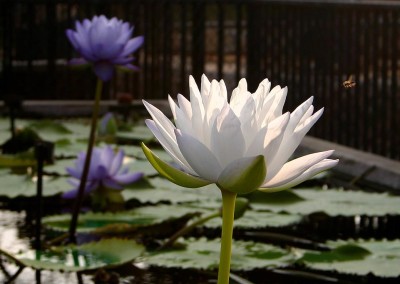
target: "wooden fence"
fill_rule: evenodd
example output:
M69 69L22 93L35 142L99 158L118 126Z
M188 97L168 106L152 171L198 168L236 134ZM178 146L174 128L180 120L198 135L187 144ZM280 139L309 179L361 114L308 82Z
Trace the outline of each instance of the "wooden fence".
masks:
M65 29L73 26L76 20L102 13L108 16L117 16L135 25L135 35L145 35L145 45L138 51L136 63L142 70L135 73L119 73L108 87L108 99L114 99L118 94L128 93L137 99L165 99L167 95L188 94L188 77L191 73L198 82L203 72L211 78L222 78L227 82L228 89L232 89L240 78L246 77L252 92L263 78L268 77L274 85L288 86L287 110L291 110L311 95L315 96L315 107L325 107L325 114L312 131L312 135L349 146L395 159L400 159L399 69L400 37L399 33L400 17L400 1L292 1L244 0L239 1L177 0L46 0L0 0L0 94L18 95L28 100L40 100L91 99L95 79L90 70L71 68L65 63L75 55L65 36ZM352 88L344 88L342 83L350 77L357 85Z

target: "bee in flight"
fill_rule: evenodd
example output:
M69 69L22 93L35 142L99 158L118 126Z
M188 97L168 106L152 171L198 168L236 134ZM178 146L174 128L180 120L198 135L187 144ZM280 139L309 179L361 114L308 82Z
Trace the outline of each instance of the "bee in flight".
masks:
M356 82L354 80L353 82L353 77L351 74L348 79L345 81L343 83L344 88L348 89L351 88L355 87L356 86Z

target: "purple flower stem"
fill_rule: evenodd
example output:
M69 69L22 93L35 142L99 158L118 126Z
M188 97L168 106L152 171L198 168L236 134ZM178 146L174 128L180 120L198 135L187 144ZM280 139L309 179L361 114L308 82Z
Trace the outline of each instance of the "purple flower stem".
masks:
M71 220L69 230L69 243L76 243L76 229L79 215L82 204L85 188L89 171L92 152L95 141L95 137L100 100L102 92L103 86L103 81L98 78L96 87L95 100L94 104L93 109L89 139L87 149L86 157L82 174L78 191L74 206Z

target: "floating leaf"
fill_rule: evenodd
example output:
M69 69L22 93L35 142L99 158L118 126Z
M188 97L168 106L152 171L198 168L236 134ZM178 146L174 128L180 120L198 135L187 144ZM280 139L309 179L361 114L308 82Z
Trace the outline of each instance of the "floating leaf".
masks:
M158 173L150 163L146 160L138 160L133 158L125 157L124 162L124 167L130 168L129 169L129 171L132 172L141 172L145 174L143 175L150 176L154 175L158 174Z
M400 214L400 197L396 196L392 196L386 193L374 193L359 191L355 191L336 189L309 188L305 189L304 188L267 194L262 195L258 193L254 196L250 196L251 204L252 207L259 210L271 210L277 212L283 211L296 214L310 214L316 212L324 212L331 216L336 216L340 215L349 216L361 215L378 216L389 214Z
M11 198L20 196L29 197L36 195L36 190L37 184L35 178L25 175L0 175L0 196L5 196ZM71 189L71 185L68 184L66 178L61 177L57 178L53 177L47 177L47 176L43 178L43 196L49 196L53 195L67 191Z
M55 151L54 156L57 157L76 157L79 152L86 151L87 149L87 142L85 141L76 140L70 139L64 138L66 139L62 139L55 142Z
M361 240L348 242L342 241L328 242L329 247L333 247L333 251L317 252L306 252L301 259L308 266L315 269L324 270L335 270L341 273L345 273L361 275L365 275L372 273L377 276L388 277L398 277L400 274L399 270L400 256L400 240L391 241L383 240L363 241Z
M78 246L73 246L57 247L50 250L43 251L29 250L20 254L12 255L5 253L11 259L16 259L19 264L40 270L59 270L69 272L87 271L102 268L111 268L134 260L143 253L144 247L131 240L119 239L104 239L98 242L89 243Z
M220 240L207 240L203 238L201 239L190 239L182 241L185 249L176 249L165 251L156 252L150 255L144 257L143 262L156 266L180 268L213 269L217 269L218 267L220 248ZM280 248L265 244L243 241L234 241L232 247L232 261L231 266L232 270L251 270L256 268L277 267L284 266L292 262L295 258L288 251Z
M268 212L263 212L251 210L247 210L244 215L244 216L239 219L235 220L234 227L239 229L253 229L271 227L280 227L292 225L298 223L302 220L302 216L295 214L292 215L288 214L280 214ZM209 228L216 228L222 226L222 218L216 218L204 224L204 227Z
M40 137L45 140L54 142L60 139L67 137L72 134L72 131L70 130L66 127L60 122L51 120L43 120L39 121L34 121L29 124L28 123L28 127L32 129L39 134Z
M83 138L84 139L88 138L90 129L90 120L86 119L80 119L82 120L74 119L76 120L68 121L63 121L63 125L67 128L72 132L69 138L81 139Z
M189 214L192 214L200 211L192 208L186 207L160 205L162 206L150 206L137 208L133 210L114 213L89 213L80 215L77 230L79 232L89 232L102 227L113 224L128 224L130 229L159 224L163 222L185 217ZM43 223L49 228L59 231L68 231L71 215L69 214L65 214L63 215L57 215L43 218Z
M147 160L146 156L145 156L141 147L140 146L130 145L120 145L119 148L124 150L126 155L131 156L133 156L139 159L146 160ZM172 160L165 150L156 148L153 150L152 148L152 152L158 156L158 157L164 161L168 162L172 162Z
M153 140L154 138L153 134L151 132L146 126L141 125L139 126L135 126L131 131L127 132L123 132L121 131L116 134L117 139L122 140L134 142L147 141Z
M179 203L188 202L209 201L218 200L221 198L219 189L215 185L210 185L197 189L188 189L174 184L163 178L155 177L148 180L152 187L153 188L135 189L127 189L122 192L125 200L135 199L143 203L150 203L169 202L174 204ZM210 204L217 204L217 206L213 206L214 209L220 206L220 202L216 203L210 202Z

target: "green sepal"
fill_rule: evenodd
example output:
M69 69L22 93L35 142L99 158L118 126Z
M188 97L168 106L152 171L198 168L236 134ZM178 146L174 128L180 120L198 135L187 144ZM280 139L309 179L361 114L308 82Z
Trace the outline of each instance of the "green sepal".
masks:
M234 161L227 166L219 176L217 184L219 188L232 192L239 194L246 194L256 190L262 185L266 176L266 167L265 163L264 156L260 155L259 156L242 158Z
M234 219L236 220L242 217L249 208L249 203L248 199L241 197L237 197L235 201L235 206Z
M148 160L152 165L162 176L166 178L170 181L178 185L185 187L192 188L196 188L204 186L212 183L211 181L205 180L191 175L183 172L171 166L159 158L143 143L140 144L145 155Z

